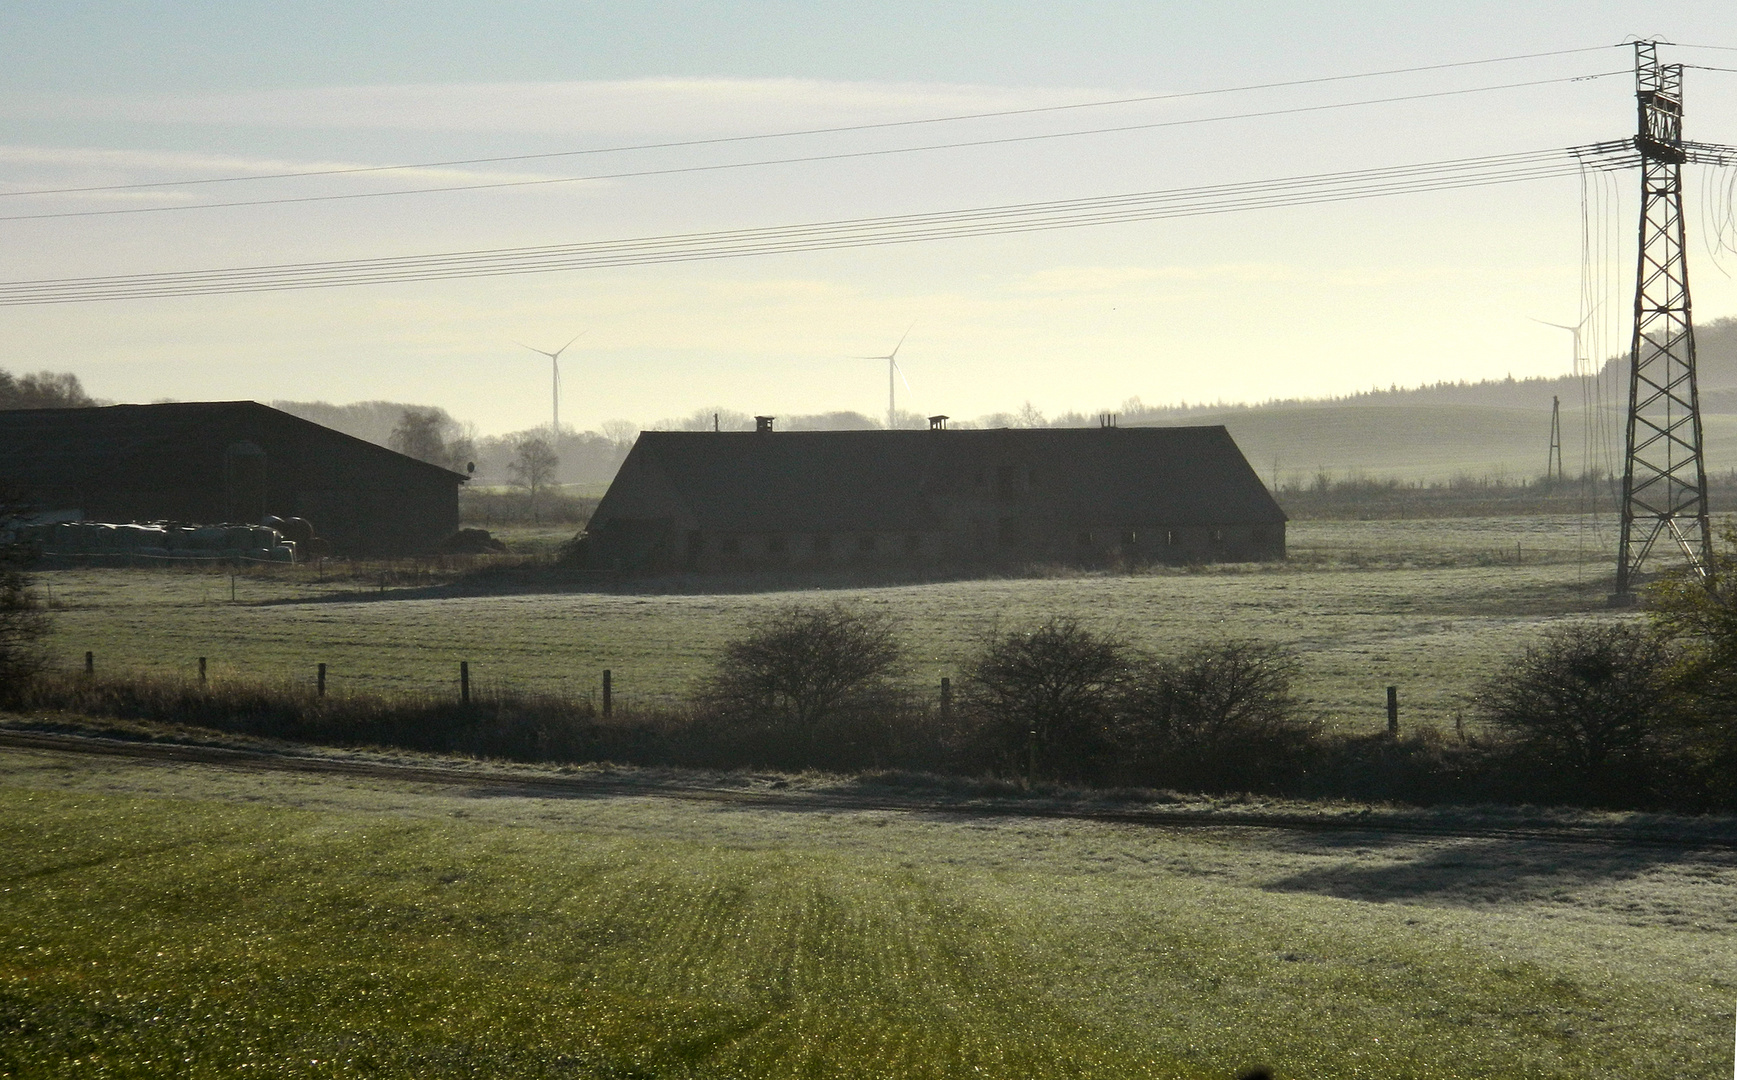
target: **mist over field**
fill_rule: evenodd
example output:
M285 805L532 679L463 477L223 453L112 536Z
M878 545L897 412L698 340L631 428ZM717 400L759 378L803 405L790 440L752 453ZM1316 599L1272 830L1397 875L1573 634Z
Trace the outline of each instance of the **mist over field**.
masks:
M1627 404L1626 356L1601 363L1593 375L1375 388L1346 396L1243 403L1147 403L1135 398L1103 406L1121 425L1224 424L1269 486L1306 487L1323 475L1337 481L1361 478L1415 482L1526 482L1544 474L1552 399L1560 401L1564 466L1568 475L1620 473L1622 412ZM561 430L559 482L598 492L609 483L638 430L712 430L752 430L752 414L720 404L677 418L611 420L602 431ZM1697 326L1699 378L1709 472L1737 470L1737 316ZM387 400L334 406L324 402L274 401L275 407L385 446L406 408L432 408ZM504 484L515 437L549 432L547 425L520 433L478 437L476 425L438 409L448 436L472 439L480 484ZM1024 411L950 420L952 427L1097 426L1099 415L1046 414L1041 402L1028 402ZM884 428L886 420L852 411L777 417L778 430L856 430ZM923 416L901 412L900 427L926 427Z

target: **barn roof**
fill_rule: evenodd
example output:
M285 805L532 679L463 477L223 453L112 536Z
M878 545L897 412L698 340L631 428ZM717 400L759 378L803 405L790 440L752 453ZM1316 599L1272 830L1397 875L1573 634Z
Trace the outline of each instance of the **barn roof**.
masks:
M670 517L693 527L746 531L901 531L939 528L948 503L985 500L984 487L995 487L1002 467L1029 470L1030 493L1018 501L1026 510L1087 522L1138 524L1223 524L1281 522L1286 518L1224 427L790 432L644 432L592 519Z
M203 440L218 432L269 426L278 433L325 439L364 455L381 455L461 481L462 475L252 401L229 401L0 411L0 480L27 485L55 484L73 477L86 479L101 476L120 462L165 449Z

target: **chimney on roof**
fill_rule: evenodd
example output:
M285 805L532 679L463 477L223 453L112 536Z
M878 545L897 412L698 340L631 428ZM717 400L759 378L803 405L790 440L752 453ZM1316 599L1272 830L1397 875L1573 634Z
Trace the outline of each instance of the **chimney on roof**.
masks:
M1104 413L1100 415L1100 427L1104 429L1108 429L1117 427L1117 414L1111 413Z
M774 416L755 416L755 429L756 433L771 433L773 429Z
M935 431L946 430L949 417L946 415L935 415L928 417L929 427L930 431Z

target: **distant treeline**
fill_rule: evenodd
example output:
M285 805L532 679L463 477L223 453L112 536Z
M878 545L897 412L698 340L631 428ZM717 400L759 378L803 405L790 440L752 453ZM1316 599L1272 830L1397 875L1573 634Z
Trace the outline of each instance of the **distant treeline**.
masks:
M1442 482L1417 482L1365 477L1334 478L1322 473L1311 480L1280 485L1273 493L1288 516L1299 520L1416 519L1544 514L1549 516L1614 512L1621 494L1621 478L1603 475L1557 480L1518 480L1461 477ZM1710 512L1718 514L1737 512L1737 471L1708 475Z
M0 368L0 409L5 411L44 408L89 407L99 404L85 392L77 376L69 373L56 373L45 371L17 376Z

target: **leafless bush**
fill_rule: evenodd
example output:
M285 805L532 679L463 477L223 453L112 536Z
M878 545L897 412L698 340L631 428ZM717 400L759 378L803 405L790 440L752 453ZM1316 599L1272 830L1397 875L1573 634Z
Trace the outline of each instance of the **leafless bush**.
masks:
M1035 627L993 635L963 670L964 705L980 724L979 734L987 749L999 756L1002 769L1055 779L1084 779L1099 771L1111 749L1119 708L1137 670L1133 651L1120 636L1093 632L1071 617L1054 616Z
M1178 656L1148 664L1128 697L1117 735L1127 777L1154 786L1212 790L1274 790L1301 771L1315 730L1303 719L1291 687L1298 674L1297 658L1288 648L1253 640L1233 639L1199 644Z
M49 628L49 615L31 588L26 571L33 552L23 544L0 544L0 700L15 699L25 684L41 670L45 660L38 644ZM29 509L27 502L17 489L0 485L0 523L16 520Z
M895 708L897 695L893 680L903 667L904 653L890 616L836 604L822 607L785 606L752 621L744 635L726 644L699 695L703 707L713 720L741 731L757 729L798 742L812 763L823 727L844 725L856 728L872 722L876 712Z
M0 551L0 699L14 699L24 685L43 667L43 656L38 643L48 629L49 617L30 587L25 573L20 551Z
M1601 799L1631 795L1647 767L1658 759L1663 739L1678 726L1682 708L1671 676L1675 653L1669 644L1646 627L1623 623L1578 624L1551 633L1481 687L1474 699L1485 720L1510 734L1520 752L1528 753L1577 794Z

